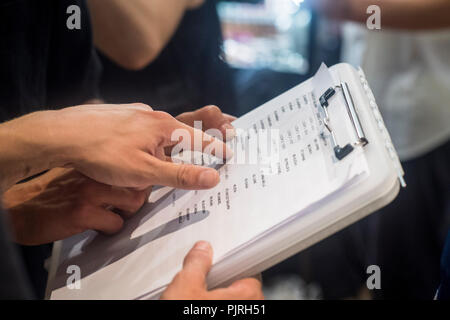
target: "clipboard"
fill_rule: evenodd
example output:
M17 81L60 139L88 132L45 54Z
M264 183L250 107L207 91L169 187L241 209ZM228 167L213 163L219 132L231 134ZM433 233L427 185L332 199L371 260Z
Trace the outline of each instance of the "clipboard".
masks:
M349 64L341 63L330 68L330 72L333 76L333 82L338 85L321 90L321 97L325 108L332 108L331 100L338 92L331 94L330 88L338 89L344 97L349 118L353 125L353 129L357 137L357 141L349 141L344 145L361 146L365 153L372 171L371 177L364 185L349 189L347 193L354 193L354 201L343 197L333 199L327 206L316 210L313 215L307 216L302 220L293 220L275 233L265 237L257 242L250 248L235 255L235 263L242 263L243 269L232 276L227 272L227 262L215 265L208 278L209 287L214 288L228 285L237 280L260 273L302 251L387 205L395 199L402 188L407 186L404 177L404 172L388 131L385 125L372 91L361 68L356 69ZM344 160L347 150L338 155L334 154L338 162ZM261 256L261 252L267 252L268 247L271 251L270 256ZM336 146L340 146L341 140L335 136Z
M314 107L318 111L317 115L325 125L323 134L328 135L331 142L330 153L338 165L351 160L353 153L362 152L367 162L368 174L356 184L346 185L339 194L330 194L324 202L308 208L309 212L298 215L294 214L279 225L274 226L242 247L238 247L214 265L207 279L209 289L224 286L238 279L251 276L265 270L344 228L386 205L396 197L401 186L406 186L403 170L370 88L361 69L357 70L348 64L338 64L326 71L328 78L325 87L315 88L313 94ZM51 284L59 263L60 245L54 246L47 298L51 296ZM134 296L135 299L157 299L166 287L162 286L155 290ZM286 104L286 94L293 96L298 92L297 87L272 100L272 104L281 105ZM352 138L341 136L338 132L342 127L351 132ZM246 116L250 118L258 118L260 114L257 108ZM123 291L110 295L115 298L123 298ZM65 297L85 297L69 292ZM338 97L344 101L343 105L335 102ZM311 79L300 85L310 84L315 79ZM111 294L106 285L104 293ZM335 115L339 110L339 117L335 118L330 115ZM346 123L340 123L343 118Z

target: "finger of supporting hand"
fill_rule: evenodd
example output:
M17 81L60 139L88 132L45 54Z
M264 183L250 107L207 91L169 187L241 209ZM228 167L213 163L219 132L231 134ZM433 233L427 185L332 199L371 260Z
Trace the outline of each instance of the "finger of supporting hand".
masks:
M98 200L103 204L108 205L121 210L128 216L130 214L132 215L140 209L148 199L148 191L144 190L140 191L128 188L112 187L107 186L104 188L104 192L100 192L97 194Z
M124 222L122 218L117 214L105 209L94 206L89 207L91 208L86 208L84 213L80 214L80 219L82 219L82 224L86 226L86 230L90 229L99 231L108 234L113 234L118 232L122 227Z

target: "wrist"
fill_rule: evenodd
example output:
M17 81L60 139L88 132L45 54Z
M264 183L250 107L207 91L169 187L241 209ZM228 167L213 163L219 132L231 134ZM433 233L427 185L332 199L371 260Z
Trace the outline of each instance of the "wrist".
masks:
M65 123L61 116L61 110L55 111L44 111L36 112L27 116L23 117L24 121L23 125L32 130L19 130L23 134L19 137L22 147L30 151L27 155L39 161L42 171L63 166L69 161L69 153L67 150L71 140L66 136L67 130L64 130Z
M69 152L72 139L66 136L64 128L64 121L60 121L60 111L44 111L30 114L0 125L0 191L5 191L18 182L26 178L52 168L66 165L72 161L72 154Z
M61 109L61 110L41 112L39 115L41 119L37 120L42 124L36 144L45 143L42 147L46 150L44 155L48 160L48 169L59 167L66 167L77 161L77 149L75 146L76 138L72 137L72 129L71 122L67 114L67 109Z

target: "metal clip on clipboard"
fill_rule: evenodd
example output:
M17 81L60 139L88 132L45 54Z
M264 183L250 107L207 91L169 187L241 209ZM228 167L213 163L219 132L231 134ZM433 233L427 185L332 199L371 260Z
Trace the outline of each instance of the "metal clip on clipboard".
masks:
M343 82L334 88L330 88L321 96L319 100L325 115L324 124L331 136L331 141L335 155L338 160L342 160L354 150L354 146L364 146L368 144L368 141L365 135L355 108L353 100L347 82ZM330 120L328 110L329 104L329 100L336 94L338 90L342 92L348 114L356 134L358 140L354 143L348 143L343 147L340 146L336 138L336 136L330 124Z

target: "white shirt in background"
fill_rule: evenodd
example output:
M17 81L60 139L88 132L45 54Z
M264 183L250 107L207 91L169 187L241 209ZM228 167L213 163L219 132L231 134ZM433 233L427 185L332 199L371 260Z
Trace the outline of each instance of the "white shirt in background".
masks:
M438 147L450 139L450 29L440 31L422 32L393 31L385 29L378 31L369 31L361 26L355 27L355 23L344 26L343 60L356 65L361 65L377 100L379 107L400 157L404 161L418 157Z

